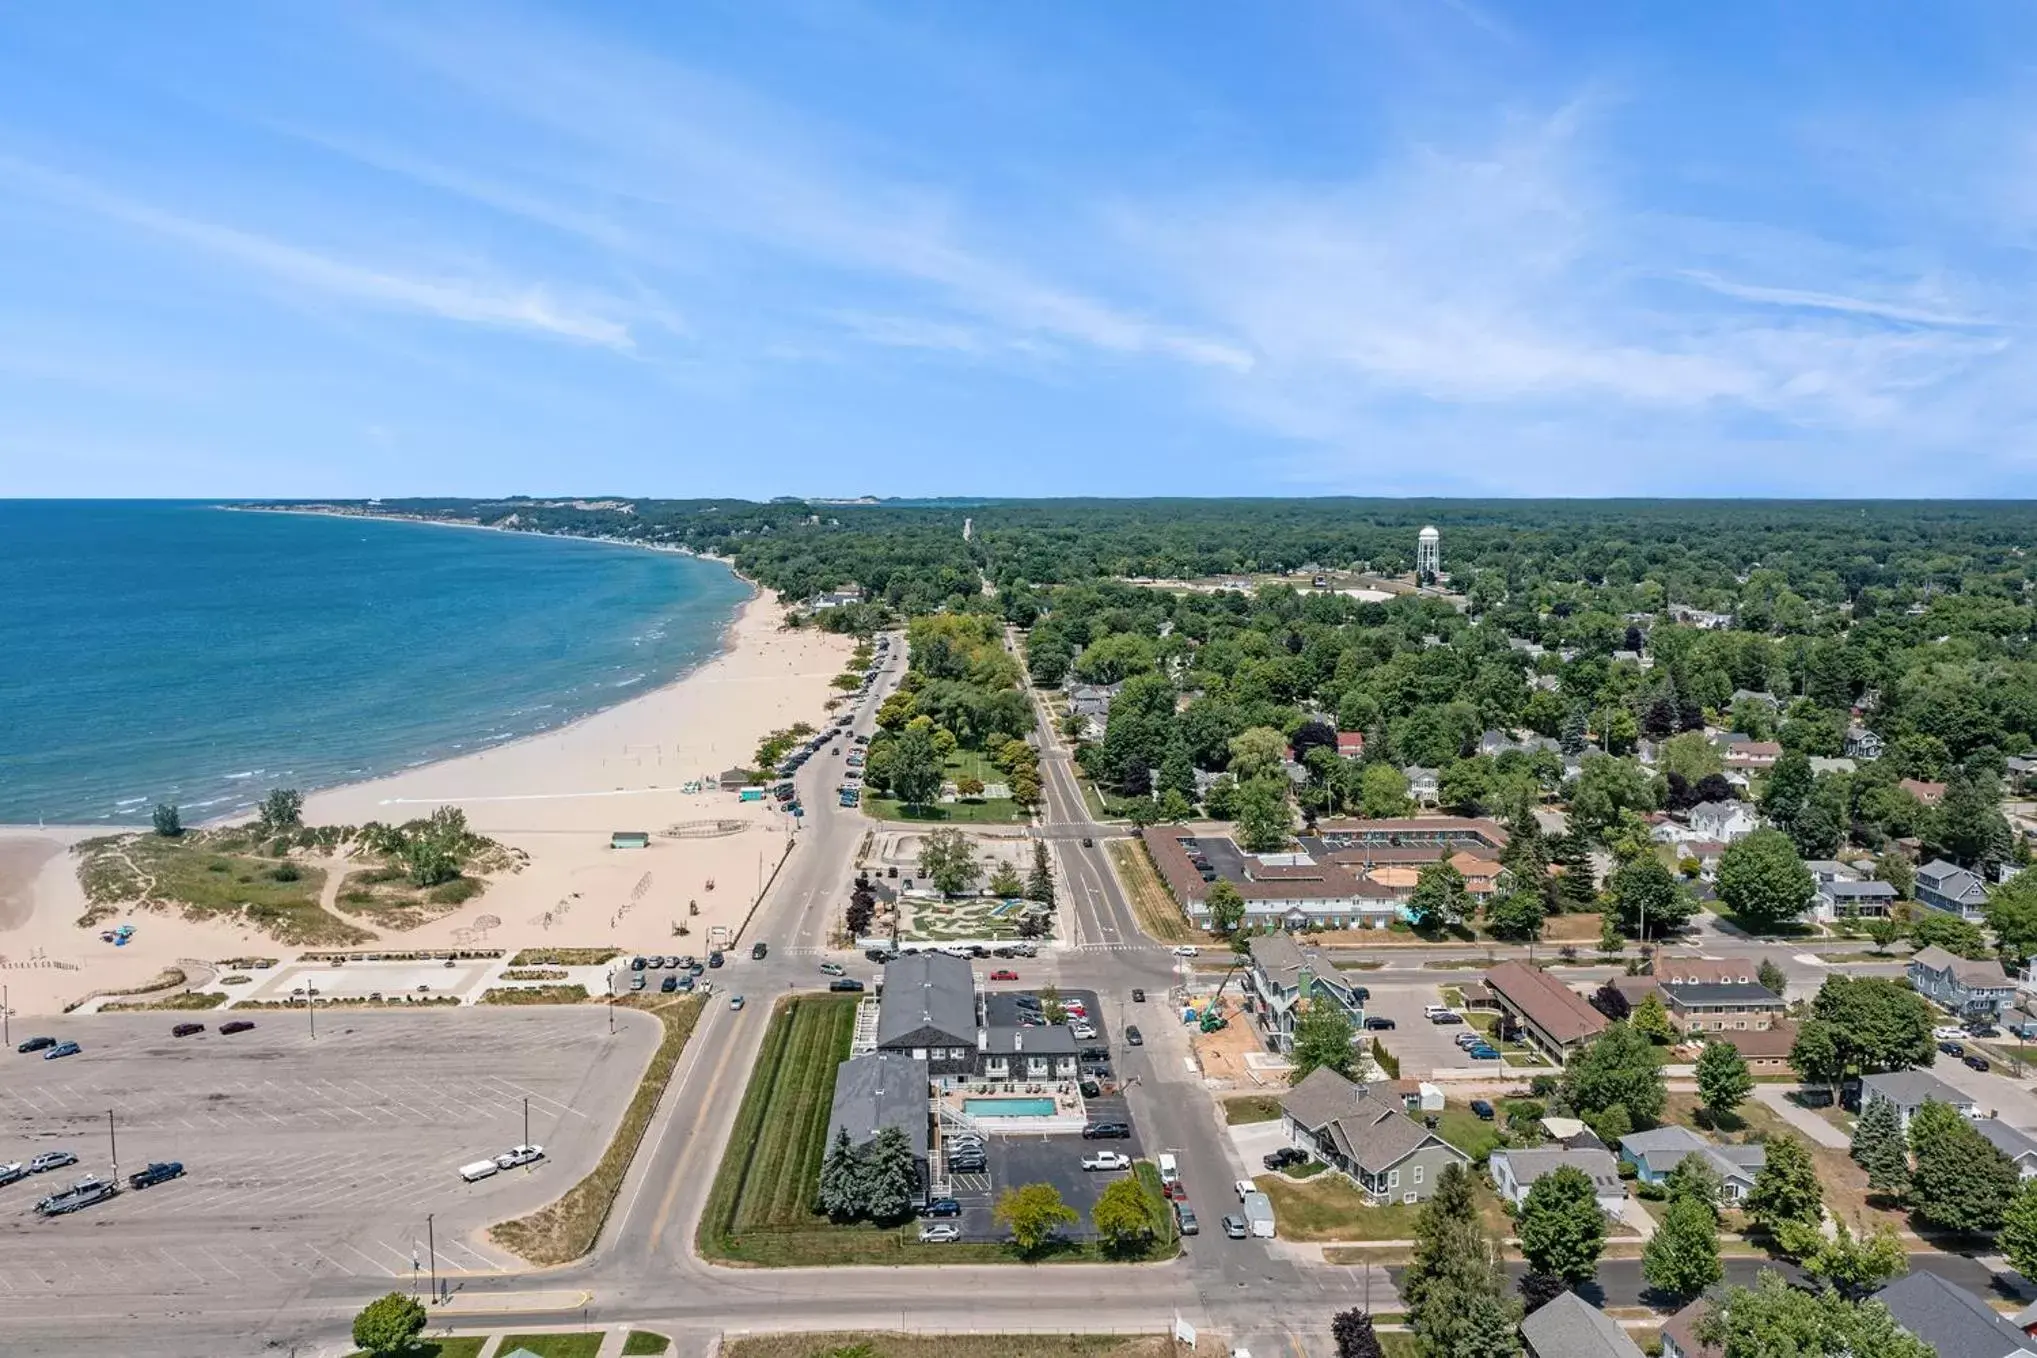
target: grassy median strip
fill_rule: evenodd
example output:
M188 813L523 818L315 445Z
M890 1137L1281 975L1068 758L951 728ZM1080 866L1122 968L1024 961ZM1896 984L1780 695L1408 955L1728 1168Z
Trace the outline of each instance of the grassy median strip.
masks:
M1172 1358L1178 1351L1170 1335L952 1335L873 1332L838 1332L752 1336L726 1341L720 1351L724 1358L835 1358L846 1353L861 1358L948 1358L964 1352L972 1358Z
M1193 927L1161 879L1142 841L1134 839L1112 839L1105 845L1120 884L1126 894L1141 930L1157 941L1169 943L1206 943L1211 941L1208 933Z
M663 1035L610 1143L595 1169L558 1199L535 1212L493 1227L489 1236L497 1244L536 1265L560 1264L582 1257L592 1249L612 1207L640 1143L698 1019L702 1002L695 997L653 998L632 996L617 1003L653 1014L663 1025Z

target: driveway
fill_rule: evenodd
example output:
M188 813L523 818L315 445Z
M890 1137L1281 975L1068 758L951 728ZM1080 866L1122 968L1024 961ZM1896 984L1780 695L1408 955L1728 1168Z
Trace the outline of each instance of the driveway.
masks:
M1974 1071L1955 1058L1941 1057L1930 1069L1930 1073L1974 1099L1978 1113L1984 1116L1993 1114L2016 1128L2037 1127L2037 1097L2027 1080L2017 1080L2006 1073L2006 1068L1998 1063L1993 1070L1985 1073Z
M1226 1128L1231 1143L1242 1163L1253 1173L1259 1172L1264 1156L1289 1144L1280 1118L1263 1122L1232 1125Z
M1755 1098L1776 1112L1815 1143L1834 1149L1850 1150L1850 1138L1841 1130L1812 1110L1801 1106L1786 1096L1795 1091L1790 1086L1766 1083L1754 1086Z

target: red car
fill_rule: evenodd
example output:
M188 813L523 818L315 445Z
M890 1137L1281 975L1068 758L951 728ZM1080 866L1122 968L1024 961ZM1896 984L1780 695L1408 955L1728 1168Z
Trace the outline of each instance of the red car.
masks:
M994 981L1015 981L1019 979L1018 974L1014 971L1007 969L999 969L991 973L990 979Z

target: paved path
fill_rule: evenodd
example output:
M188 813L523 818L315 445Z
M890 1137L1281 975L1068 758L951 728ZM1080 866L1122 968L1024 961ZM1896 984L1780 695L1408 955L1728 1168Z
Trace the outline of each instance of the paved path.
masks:
M1789 1091L1786 1086L1771 1084L1756 1084L1755 1097L1781 1116L1817 1144L1840 1150L1850 1150L1851 1140L1845 1133L1810 1109L1805 1108L1786 1097Z

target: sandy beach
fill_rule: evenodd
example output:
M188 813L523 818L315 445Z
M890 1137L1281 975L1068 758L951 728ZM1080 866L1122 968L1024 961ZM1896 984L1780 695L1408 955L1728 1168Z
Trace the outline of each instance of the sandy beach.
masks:
M738 924L788 844L789 818L765 804L741 802L713 785L720 770L749 764L761 736L798 721L823 724L833 679L855 645L849 638L781 627L785 609L761 594L744 605L725 635L723 654L677 682L548 733L387 777L310 794L303 812L306 824L407 821L448 803L463 808L473 828L529 854L529 863L447 917L382 939L388 947L612 945L636 952L703 952L709 926ZM107 829L0 827L0 978L18 1014L50 1013L94 990L131 988L181 960L290 952L256 932L135 911L135 940L118 950L74 923L85 908L69 845ZM650 848L611 850L610 832L650 831ZM702 791L680 790L697 779Z

